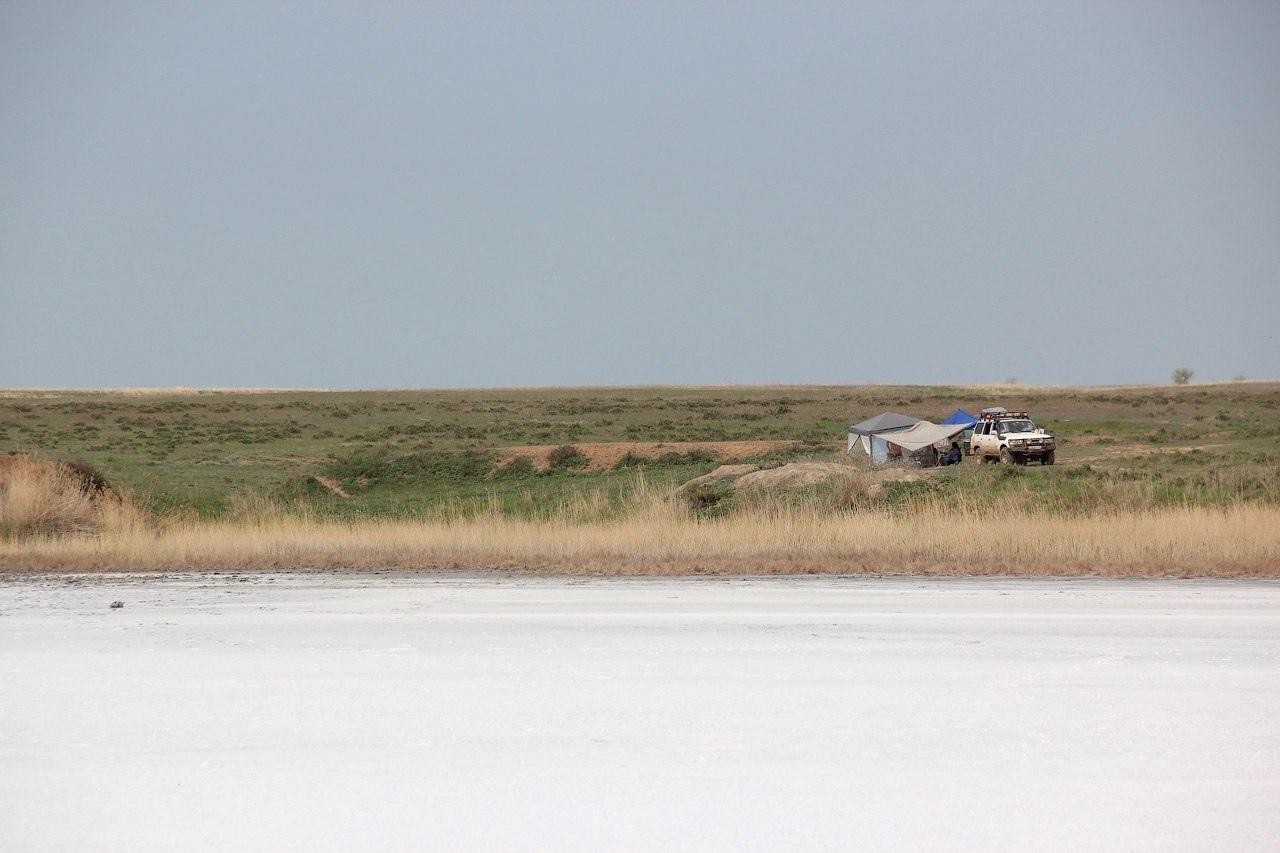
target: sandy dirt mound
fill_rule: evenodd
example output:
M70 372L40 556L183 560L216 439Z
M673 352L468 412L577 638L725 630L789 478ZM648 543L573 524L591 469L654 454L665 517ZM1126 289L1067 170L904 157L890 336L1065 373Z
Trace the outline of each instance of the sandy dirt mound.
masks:
M584 470L603 471L612 469L628 452L648 458L656 458L667 453L686 453L696 450L712 452L721 460L733 460L747 458L794 445L794 441L729 441L725 442L636 442L578 443L574 444L590 461ZM497 463L499 467L508 463L519 457L528 457L538 470L548 469L547 453L560 445L537 445L504 448L498 452Z
M786 489L808 487L847 474L854 470L850 466L832 462L794 462L774 468L747 473L737 479L734 487L748 489Z
M755 464L733 464L721 466L709 473L686 482L677 489L677 493L683 493L694 487L706 484L716 484L734 480L744 475L759 471L760 466Z
M702 485L731 484L733 488L764 490L802 488L844 476L860 478L866 484L868 496L880 495L886 482L911 482L928 478L934 472L925 470L888 467L871 471L836 462L809 462L793 463L765 469L753 464L723 465L708 474L687 481L677 489L677 494L686 493L689 489Z

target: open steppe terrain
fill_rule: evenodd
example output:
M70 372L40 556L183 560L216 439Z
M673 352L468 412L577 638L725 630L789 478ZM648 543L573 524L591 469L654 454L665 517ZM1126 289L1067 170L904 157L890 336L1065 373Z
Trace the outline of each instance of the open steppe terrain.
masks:
M599 572L872 571L1194 574L1273 574L1280 555L1280 382L1091 388L995 386L859 386L600 388L356 391L242 390L104 391L10 390L0 392L0 451L56 462L79 461L100 473L136 512L128 523L86 520L72 535L37 523L7 527L0 544L0 567L11 570L185 566L472 568L495 567ZM887 410L939 422L958 407L973 412L991 404L1025 410L1060 439L1055 467L963 465L890 477L868 469L865 456L844 454L846 426ZM675 489L723 464L746 461L765 467L805 461L846 466L848 475L790 490Z

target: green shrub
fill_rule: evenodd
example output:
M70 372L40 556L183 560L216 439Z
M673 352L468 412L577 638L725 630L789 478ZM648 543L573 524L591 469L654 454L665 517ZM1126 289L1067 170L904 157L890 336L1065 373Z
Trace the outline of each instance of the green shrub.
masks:
M1002 465L997 468L996 480L999 482L1019 479L1024 476L1025 471L1022 466L1006 465Z
M495 470L493 476L497 478L507 478L514 479L532 477L538 473L532 460L526 456L518 456Z
M457 452L429 450L393 456L386 444L331 461L320 473L348 484L366 485L381 482L419 478L436 478L462 481L479 480L487 477L492 467L492 458L490 454L471 449Z
M887 505L894 508L906 508L928 497L946 493L952 486L950 479L938 479L940 480L895 481L883 483L882 498Z
M697 484L684 491L684 495L690 507L695 510L705 510L719 508L726 504L733 494L732 487L727 483L707 483Z
M386 447L357 452L341 458L334 458L321 472L348 485L358 482L375 482L395 476L395 469L390 460Z
M492 458L490 454L472 449L457 452L439 451L426 451L410 454L404 457L397 466L403 473L412 476L430 476L460 480L478 480L487 477L492 467Z
M573 445L562 445L547 452L547 462L552 470L578 468L585 467L589 461L588 457L577 447Z
M329 500L334 499L334 493L321 483L314 476L303 474L297 474L290 477L278 486L274 493L275 497L286 502Z
M627 451L613 466L613 470L622 470L652 465L654 460L631 451Z

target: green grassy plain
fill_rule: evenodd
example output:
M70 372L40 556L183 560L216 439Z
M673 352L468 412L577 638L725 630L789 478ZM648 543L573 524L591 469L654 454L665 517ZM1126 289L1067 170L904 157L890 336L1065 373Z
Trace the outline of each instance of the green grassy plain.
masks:
M662 388L569 388L389 391L0 391L0 451L62 461L83 460L99 468L111 483L151 510L209 519L233 517L266 500L331 518L402 518L443 511L463 515L484 511L529 518L561 511L570 501L606 516L622 504L635 471L495 469L499 451L520 446L629 442L682 442L793 441L791 448L773 451L761 461L842 458L847 425L889 409L938 422L958 407L973 412L991 404L1026 410L1060 439L1057 466L1001 469L972 463L936 472L925 482L890 484L877 499L891 509L941 497L963 502L994 490L1020 493L1036 509L1093 511L1112 502L1129 506L1220 506L1241 503L1280 504L1280 382L1235 382L1218 384L1100 388L993 386L833 386ZM669 487L715 468L718 461L704 453L644 462L645 476L654 487ZM792 498L848 507L870 499L817 486ZM317 474L339 484L351 497L338 497L316 479Z

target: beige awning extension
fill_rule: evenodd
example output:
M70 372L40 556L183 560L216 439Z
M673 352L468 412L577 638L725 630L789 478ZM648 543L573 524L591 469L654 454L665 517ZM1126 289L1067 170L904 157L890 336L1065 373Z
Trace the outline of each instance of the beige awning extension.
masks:
M940 441L944 441L964 431L970 424L937 425L926 421L921 421L907 428L872 434L876 437L910 451L918 450Z

